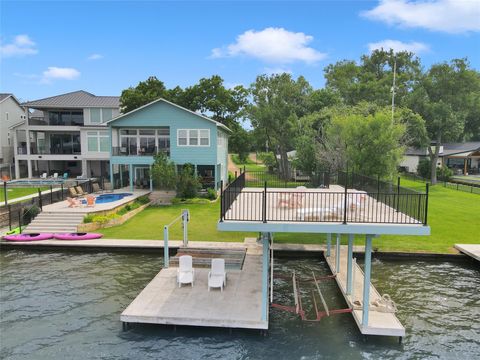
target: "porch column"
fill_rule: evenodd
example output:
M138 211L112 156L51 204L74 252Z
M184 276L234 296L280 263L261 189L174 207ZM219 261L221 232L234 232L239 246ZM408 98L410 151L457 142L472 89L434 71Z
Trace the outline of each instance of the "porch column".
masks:
M111 161L109 161L110 178L110 183L112 187L113 190L114 187L114 180L113 169L113 165Z
M362 313L362 326L368 326L369 312L369 300L370 290L371 268L371 262L372 240L372 235L366 235L365 246L365 253L364 276L363 296Z
M90 178L89 174L87 165L87 161L86 159L82 159L81 164L82 170L81 168L82 177Z
M332 235L331 233L327 233L327 251L326 256L329 257L331 256L331 241Z
M464 175L467 175L467 158L465 158L464 161Z
M150 164L149 171L149 179L150 191L153 191L153 186L152 171L152 167Z
M354 235L349 233L348 238L348 248L347 269L347 289L346 294L351 296L352 292L352 265L353 249Z
M32 160L28 159L30 160L27 160L27 166L28 174L28 178L32 178L33 177L32 174Z
M18 144L17 131L18 130L14 129L13 134L14 153L15 171L15 178L18 179L20 178L20 172L18 156Z
M341 234L337 234L336 237L336 262L335 260L336 273L339 273L340 271L340 242Z
M133 172L133 165L131 164L129 164L129 173L130 191L134 191Z
M262 252L262 321L267 321L268 317L268 288L269 266L269 233L261 233L263 247Z

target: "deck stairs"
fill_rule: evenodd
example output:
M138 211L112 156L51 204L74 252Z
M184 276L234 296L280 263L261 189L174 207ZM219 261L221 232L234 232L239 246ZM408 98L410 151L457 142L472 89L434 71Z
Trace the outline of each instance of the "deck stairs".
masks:
M245 259L246 249L204 249L186 247L182 247L177 250L176 256L170 258L170 265L174 267L178 267L179 257L183 255L188 255L192 256L193 267L204 268L211 268L211 259L216 258L221 258L225 259L225 265L226 269L242 269L244 260Z
M176 192L174 191L154 191L149 194L150 201L151 200L152 201L152 205L169 205L172 203L172 199L176 197Z
M24 233L68 233L77 232L77 226L82 222L85 214L83 213L54 212L43 211L25 228Z

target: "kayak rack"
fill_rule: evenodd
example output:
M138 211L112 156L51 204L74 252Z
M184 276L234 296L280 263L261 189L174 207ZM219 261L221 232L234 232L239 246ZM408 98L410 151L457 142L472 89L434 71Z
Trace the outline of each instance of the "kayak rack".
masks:
M292 276L294 306L291 306L274 303L271 304L272 307L281 310L297 314L303 321L318 322L324 317L337 314L350 313L354 310L350 308L338 309L329 309L320 288L319 283L321 281L330 280L334 279L336 275L321 276L317 278L312 270L312 278L300 280L296 276L295 271L293 271ZM312 319L307 319L305 311L303 307L300 288L300 283L311 283L312 281L315 285L315 289L311 291L314 308L316 316ZM317 292L323 307L323 311L319 311L316 296ZM286 278L283 276L276 276L281 277Z

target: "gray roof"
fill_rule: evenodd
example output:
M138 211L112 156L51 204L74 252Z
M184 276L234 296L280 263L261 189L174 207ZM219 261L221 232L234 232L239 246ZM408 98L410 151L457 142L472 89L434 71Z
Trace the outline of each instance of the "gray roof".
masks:
M406 149L405 154L405 155L418 156L425 156L427 153L427 148L414 148L410 147Z
M116 96L97 96L85 91L82 90L59 95L42 99L26 102L21 105L33 108L72 108L95 107L112 107L119 108L119 101L120 97Z
M30 114L30 118L43 118L44 116L44 115L43 111L41 111L36 109L31 113Z
M0 102L4 100L10 96L14 94L8 93L0 93Z
M444 155L448 155L460 153L473 151L480 150L480 142L466 142L462 143L447 143L443 144L443 153Z

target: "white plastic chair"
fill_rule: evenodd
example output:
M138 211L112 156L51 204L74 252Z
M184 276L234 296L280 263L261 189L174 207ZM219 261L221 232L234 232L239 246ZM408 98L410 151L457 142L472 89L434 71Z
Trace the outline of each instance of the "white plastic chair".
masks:
M194 280L194 271L192 263L192 256L188 255L183 255L179 257L179 267L177 270L177 283L180 288L182 284L186 284L190 283L193 288Z
M46 173L42 173L42 176L41 174L40 178L45 179L47 178L47 173L45 172Z
M222 292L224 286L226 286L227 275L225 271L225 260L217 258L218 259L212 259L211 266L211 270L208 274L208 291L210 291L210 288L216 288L220 287Z
M54 173L53 178L54 179L58 179L58 173Z

